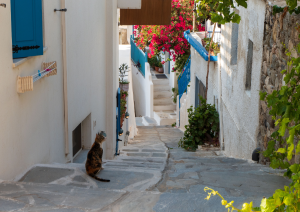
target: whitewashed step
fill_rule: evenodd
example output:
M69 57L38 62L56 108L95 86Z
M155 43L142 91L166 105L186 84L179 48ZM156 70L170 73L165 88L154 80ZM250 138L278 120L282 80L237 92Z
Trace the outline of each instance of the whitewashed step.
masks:
M171 114L175 113L171 111L170 112L166 112L160 111L161 112L156 111L158 112L154 112L154 118L159 125L171 125L175 123L176 122L176 118L171 118L170 114Z
M175 104L171 104L169 105L154 105L153 110L156 111L161 111L172 110L176 110L176 105Z
M167 98L167 97L171 98L172 96L172 92L170 91L155 91L154 94L154 99L157 98Z
M173 104L173 99L169 97L167 98L154 98L154 105L162 105Z
M152 79L153 84L156 85L169 85L169 80L167 79Z
M171 90L169 85L154 85L154 92L157 91L170 91Z

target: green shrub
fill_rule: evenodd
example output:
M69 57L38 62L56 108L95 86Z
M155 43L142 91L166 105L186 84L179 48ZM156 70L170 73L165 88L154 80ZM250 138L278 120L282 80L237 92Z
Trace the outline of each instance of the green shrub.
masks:
M206 100L200 97L201 101L201 105L195 109L191 106L188 110L188 117L189 125L184 126L186 129L184 133L184 137L179 141L178 145L183 148L187 150L195 151L198 147L198 146L213 139L218 139L219 131L219 115L214 105L208 104L207 105Z

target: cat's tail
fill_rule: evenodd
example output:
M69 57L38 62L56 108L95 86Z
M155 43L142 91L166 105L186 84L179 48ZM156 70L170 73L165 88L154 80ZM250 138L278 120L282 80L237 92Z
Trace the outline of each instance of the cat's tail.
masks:
M102 182L110 182L110 180L106 179L104 179L100 178L95 175L88 175L95 179Z

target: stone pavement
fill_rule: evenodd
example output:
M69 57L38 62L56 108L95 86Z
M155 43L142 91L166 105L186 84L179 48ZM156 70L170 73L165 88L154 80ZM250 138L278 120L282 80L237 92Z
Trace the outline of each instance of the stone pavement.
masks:
M203 190L207 186L217 190L228 200L234 200L236 206L240 207L244 201L254 201L255 205L259 205L261 198L270 196L275 190L289 184L289 180L282 177L282 171L273 169L247 161L224 157L218 149L205 149L194 152L188 152L179 148L177 144L179 140L183 135L180 130L165 126L151 126L147 127L139 127L139 133L134 140L122 149L120 155L113 160L106 162L99 176L112 181L108 183L96 181L85 174L84 165L87 151L83 151L71 164L62 164L38 165L30 170L19 182L0 181L0 211L48 211L71 212L75 211L128 212L146 212L150 211L165 212L177 212L189 211L214 212L226 211L218 197L213 197L208 201L203 199L207 196Z

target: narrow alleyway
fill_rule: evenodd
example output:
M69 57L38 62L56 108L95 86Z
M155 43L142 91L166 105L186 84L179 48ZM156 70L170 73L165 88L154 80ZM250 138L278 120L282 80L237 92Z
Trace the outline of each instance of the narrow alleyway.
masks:
M208 201L203 199L207 196L203 190L207 186L217 190L228 200L234 200L237 207L246 201L254 201L255 205L259 205L260 199L264 196L268 197L277 189L289 184L288 180L282 177L282 171L273 169L246 161L224 157L218 149L205 149L194 152L188 152L178 148L177 142L184 135L180 130L167 126L139 127L138 136L122 149L120 155L115 160L107 161L99 176L106 179L110 179L111 183L97 182L86 175L84 169L85 157L81 156L74 164L63 164L39 165L32 169L18 182L0 182L0 211L51 211L74 212L88 211L117 212L146 212L150 211L169 212L197 211L206 212L215 212L226 211L218 197L213 197Z

